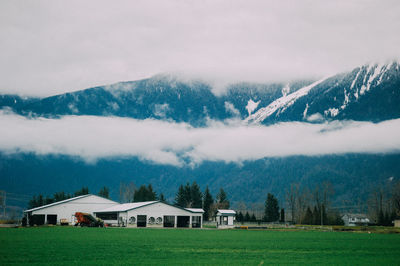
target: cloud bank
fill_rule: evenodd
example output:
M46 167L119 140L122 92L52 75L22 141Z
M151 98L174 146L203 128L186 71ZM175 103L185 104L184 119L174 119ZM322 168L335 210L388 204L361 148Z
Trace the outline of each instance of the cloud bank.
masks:
M181 72L191 76L214 80L219 79L227 81L285 81L289 79L321 77L353 68L370 61L400 58L400 34L396 34L400 27L400 2L396 0L340 0L332 1L286 0L277 1L261 0L167 0L104 1L100 0L37 0L33 1L13 0L1 0L0 5L0 74L0 92L46 96L89 87L148 77L158 73Z
M194 128L184 123L176 123L157 120L137 120L128 118L112 117L80 116L65 116L59 119L36 118L31 119L11 113L0 112L0 149L3 153L12 154L23 152L41 155L54 154L77 156L88 162L93 162L101 158L125 157L136 156L143 160L159 164L165 164L179 166L190 165L194 166L200 164L204 161L240 162L268 157L281 157L295 155L305 155L309 156L318 155L353 153L387 153L400 152L400 119L386 121L376 124L368 122L342 121L328 122L321 124L315 124L296 122L282 123L270 126L257 125L253 126L248 126L238 122L224 123L211 121L206 128Z

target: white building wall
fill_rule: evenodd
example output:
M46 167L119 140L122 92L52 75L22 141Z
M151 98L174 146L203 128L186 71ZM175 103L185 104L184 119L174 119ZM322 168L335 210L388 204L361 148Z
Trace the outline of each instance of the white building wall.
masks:
M147 215L147 222L150 217L154 217L156 220L159 216L164 220L164 216L190 216L190 228L192 224L192 216L197 216L201 217L201 225L203 222L202 217L202 213L194 213L175 207L159 202L154 204L153 204L135 209L131 210L127 212L127 220L129 221L130 217L134 216L137 223L137 215ZM163 227L163 221L159 224L155 224L151 225L147 223L147 227ZM175 217L175 225L176 227L177 220ZM136 224L132 225L127 224L130 226L136 226Z
M228 216L228 226L233 226L234 222L234 216Z
M67 219L70 224L73 224L75 221L75 212L80 212L89 213L93 215L93 212L99 210L107 208L112 206L118 204L117 202L94 195L89 195L89 196L66 202L47 207L37 210L32 211L32 215L57 215L57 224L59 224L61 219ZM45 220L47 222L47 216Z

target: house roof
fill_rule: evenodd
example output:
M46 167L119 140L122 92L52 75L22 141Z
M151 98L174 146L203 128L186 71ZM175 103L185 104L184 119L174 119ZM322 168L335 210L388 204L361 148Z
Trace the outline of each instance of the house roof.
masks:
M122 212L138 208L152 204L157 202L159 201L148 201L144 202L140 202L128 203L120 204L104 209L97 211L96 212L96 213L105 212Z
M223 209L219 209L217 210L217 214L220 213L222 215L234 215L237 213L233 210Z
M200 208L183 208L191 212L196 213L204 213L204 210Z
M102 198L104 198L99 196L91 194L85 194L87 195L83 195L71 198L65 200L59 201L49 204L34 208L23 211L25 212L29 212L38 210L54 206L65 203L79 199L85 198L90 196L94 196ZM117 202L107 199L108 200L117 204Z
M368 216L364 214L360 214L346 213L348 214L344 214L343 217L346 216L348 216L350 218L367 219L368 219Z
M157 201L148 201L144 202L126 203L117 205L101 210L97 211L94 213L114 212L123 212L131 210L140 208L142 207L151 205L157 203L161 203L180 209L188 211L192 213L204 213L204 210L199 208L185 208L166 203L167 202Z

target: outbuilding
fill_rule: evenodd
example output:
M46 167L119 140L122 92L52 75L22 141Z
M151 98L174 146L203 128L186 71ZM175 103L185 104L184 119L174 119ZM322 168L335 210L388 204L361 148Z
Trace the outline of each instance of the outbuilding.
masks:
M27 219L27 223L30 225L35 225L52 224L54 225L62 223L60 222L71 224L71 225L75 224L75 212L82 212L92 214L96 211L116 205L120 204L116 202L96 195L88 194L64 200L53 203L24 211L26 215Z
M157 227L161 228L164 227L197 228L201 228L203 223L202 216L205 210L198 208L184 208L176 206L160 201L149 201L145 202L124 203L100 210L95 211L95 215L106 223L113 226L134 227Z
M367 216L368 215L362 214L354 214L348 213L350 214L345 214L342 216L342 220L343 220L345 226L367 226L370 222L370 221Z
M216 215L217 228L233 228L234 226L234 220L236 213L234 210L220 209L218 209Z

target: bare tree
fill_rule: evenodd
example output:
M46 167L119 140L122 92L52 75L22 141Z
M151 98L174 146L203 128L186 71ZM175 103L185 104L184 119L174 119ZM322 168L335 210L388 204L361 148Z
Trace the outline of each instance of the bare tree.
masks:
M397 216L400 216L400 182L398 182L393 186L392 195L392 201L394 210Z
M297 192L296 200L297 198L296 207L297 211L296 218L297 219L296 221L301 224L305 215L307 208L310 204L311 198L311 194L308 188L305 188L301 190L299 189Z
M119 199L121 203L133 202L134 195L136 188L135 184L132 182L131 181L128 185L122 182L120 184L119 195Z
M291 184L290 189L288 190L286 190L286 200L288 204L290 211L291 215L291 219L294 224L296 221L295 216L296 218L297 213L296 212L297 199L298 201L297 197L299 193L299 184L297 183L295 184Z

